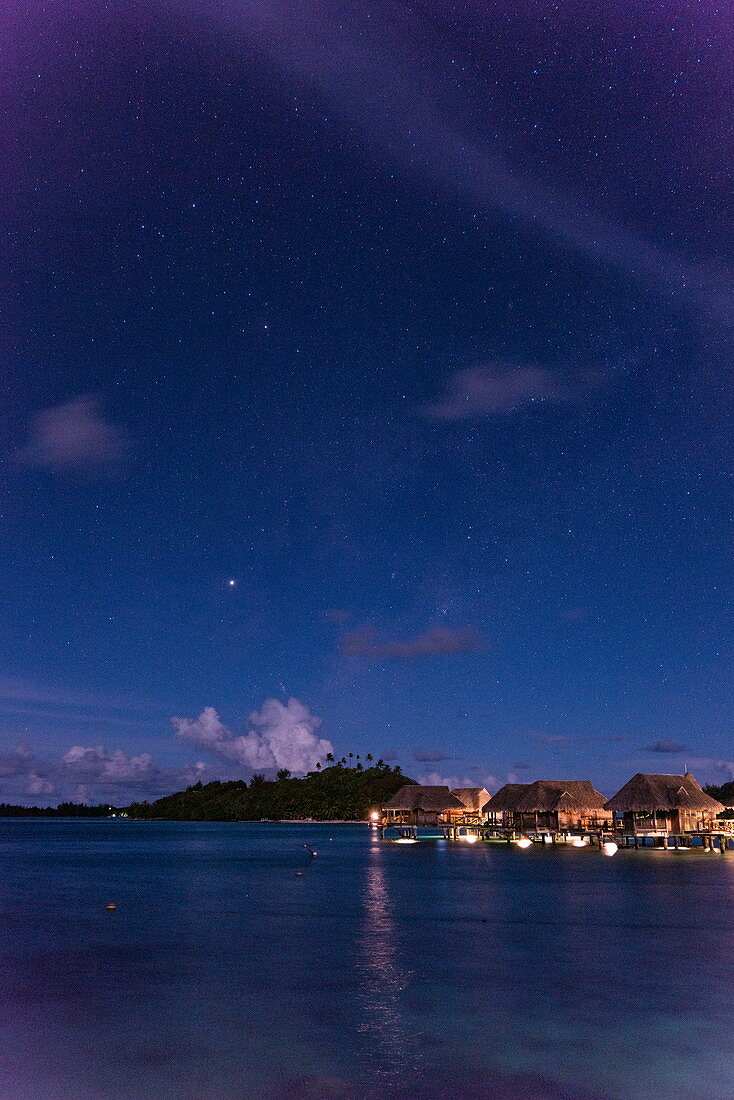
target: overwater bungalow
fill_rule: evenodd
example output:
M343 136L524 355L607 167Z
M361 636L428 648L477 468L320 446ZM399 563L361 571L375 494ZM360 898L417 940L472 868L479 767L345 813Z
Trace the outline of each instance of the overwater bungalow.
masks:
M681 836L693 833L710 833L721 829L722 822L717 822L716 817L724 808L722 804L704 792L695 778L689 771L683 775L638 773L605 804L605 808L614 813L616 830L627 836Z
M450 791L448 786L426 786L415 784L406 784L393 795L383 808L382 822L384 826L403 825L438 825L447 822L450 814L462 814L465 810L465 805Z
M520 793L526 789L529 784L507 783L492 796L490 804L486 807L488 823L499 827L511 827L514 822L514 814Z
M563 835L610 830L613 813L605 808L606 797L596 790L589 780L539 780L530 784L507 784L493 796L487 810L490 824L523 832L547 833Z
M491 799L489 792L483 788L460 788L452 789L451 793L462 805L462 810L449 810L448 815L452 823L463 824L484 824L487 819L486 811Z

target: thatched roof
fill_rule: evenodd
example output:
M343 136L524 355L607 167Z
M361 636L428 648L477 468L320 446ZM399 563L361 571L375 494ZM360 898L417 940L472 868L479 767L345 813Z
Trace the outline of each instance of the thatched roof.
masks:
M489 802L491 797L486 789L482 788L457 788L451 790L451 794L459 800L467 810L476 813L481 813Z
M450 809L464 809L464 804L450 792L448 786L424 786L416 784L409 784L399 789L385 805L383 809L389 809L431 812L443 812Z
M565 780L561 781L539 780L530 784L508 784L501 788L493 797L489 808L491 812L502 810L531 813L554 811L567 812L600 809L605 805L605 797L593 787L589 780Z
M518 799L520 795L526 788L528 784L509 783L500 788L491 799L491 803L489 807L490 812L510 810L514 810Z
M640 812L665 811L678 809L699 810L708 810L716 814L723 809L722 804L704 792L693 775L688 772L684 775L638 773L606 803L606 809L614 811L635 811Z

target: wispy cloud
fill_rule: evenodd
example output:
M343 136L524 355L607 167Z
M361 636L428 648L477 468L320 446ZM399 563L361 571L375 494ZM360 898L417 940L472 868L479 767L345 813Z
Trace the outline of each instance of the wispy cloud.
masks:
M644 748L646 752L664 754L679 754L688 751L688 747L678 741L667 739L659 739Z
M104 419L101 398L96 395L86 395L39 412L31 423L28 444L16 452L16 460L24 466L57 471L84 469L111 470L123 460L129 451L129 442L123 430Z
M416 47L402 48L392 26L380 28L378 12L367 28L354 14L346 19L340 7L321 3L294 4L286 0L245 0L228 11L232 27L282 70L298 81L315 88L330 102L331 110L367 135L388 158L471 204L473 209L499 211L519 220L532 235L542 232L562 246L615 269L645 285L662 291L675 300L730 325L734 319L734 302L730 274L714 265L692 264L592 208L560 187L555 189L529 175L506 155L498 142L481 136L442 101L440 67Z
M413 760L420 763L438 763L450 759L449 755L439 750L423 750L418 748L414 748L412 754Z
M0 754L0 778L8 778L28 774L34 768L36 761L35 755L27 744L21 743L9 752Z
M334 752L330 741L317 738L316 733L322 720L312 714L307 706L295 698L291 698L286 705L275 699L267 699L259 711L254 711L249 715L247 735L237 735L223 723L214 707L206 707L196 719L173 717L171 721L179 738L190 742L225 759L255 770L265 770L287 768L293 773L302 774L313 769L317 762L323 762L327 753Z
M548 746L558 746L567 744L571 742L572 738L566 735L557 734L540 733L536 735L539 743Z
M441 398L421 410L428 419L446 421L508 415L526 406L546 404L575 404L587 400L606 379L604 372L581 371L571 376L536 365L492 362L457 371L449 380L448 392Z
M718 784L734 780L734 760L719 759L710 757L696 757L686 761L689 769L701 774Z
M359 657L373 660L396 659L408 659L422 657L452 656L482 649L483 642L477 631L469 627L456 630L444 627L435 627L408 638L378 641L374 629L370 627L365 627L343 635L340 640L341 653L349 657Z

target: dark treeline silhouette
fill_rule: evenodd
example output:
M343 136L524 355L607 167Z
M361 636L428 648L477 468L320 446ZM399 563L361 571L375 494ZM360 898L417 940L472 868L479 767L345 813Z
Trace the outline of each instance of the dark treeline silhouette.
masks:
M107 817L114 813L120 813L118 809L107 804L92 806L68 802L58 804L57 808L49 807L22 806L0 803L0 817L88 817L92 818Z
M403 784L415 782L403 776L398 766L392 768L380 760L376 765L365 768L361 766L346 767L342 761L309 773L304 778L294 778L283 768L275 780L267 780L262 774L254 774L249 785L243 780L197 784L151 803L133 803L128 807L129 817L136 818L183 820L255 821L307 818L318 820L365 820L372 809L382 806Z
M720 786L707 785L703 788L705 792L726 806L734 806L734 781L730 781ZM732 810L728 810L718 816L723 817L729 817L733 816Z

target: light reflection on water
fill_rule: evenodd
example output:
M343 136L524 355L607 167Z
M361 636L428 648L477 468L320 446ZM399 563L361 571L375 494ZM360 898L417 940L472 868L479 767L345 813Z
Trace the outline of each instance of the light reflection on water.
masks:
M383 863L384 842L375 841L370 845L363 892L364 915L360 935L360 995L363 1017L357 1028L367 1041L374 1058L372 1064L377 1084L385 1090L399 1088L418 1068L416 1044L402 1006L402 995L413 975L400 961L394 903L389 895Z
M603 1100L732 1100L734 1090L734 854L621 852L610 860L591 850L521 851L514 847L424 842L407 847L372 841L365 827L37 821L0 823L0 1099L7 1100L392 1100L457 1100ZM320 854L306 859L304 843Z

